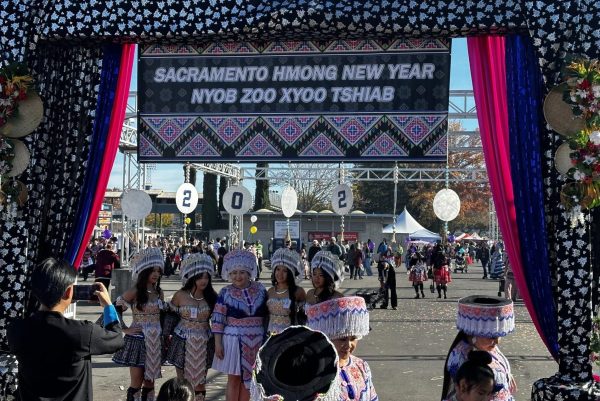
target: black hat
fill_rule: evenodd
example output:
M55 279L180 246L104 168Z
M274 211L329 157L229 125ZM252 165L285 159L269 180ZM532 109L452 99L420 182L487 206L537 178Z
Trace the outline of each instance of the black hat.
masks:
M303 326L292 326L278 334L271 336L260 349L256 361L251 386L251 401L277 400L282 399L293 401L339 400L340 385L337 380L338 372L338 357L334 346L323 333L315 331Z

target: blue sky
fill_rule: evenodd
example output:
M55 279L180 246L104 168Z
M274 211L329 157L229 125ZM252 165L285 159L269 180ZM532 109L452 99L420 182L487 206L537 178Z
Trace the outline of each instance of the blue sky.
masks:
M467 46L465 37L452 40L450 89L455 90L468 90L472 89L472 84L468 58ZM153 189L161 189L167 191L175 191L184 181L181 164L155 164L156 167L151 171L151 184ZM123 179L123 155L118 151L113 167L108 185L108 188L121 188ZM137 90L137 64L134 63L134 69L131 84L131 90ZM202 174L198 174L197 187L200 193L202 191ZM475 128L476 122L467 122L464 127L471 129ZM255 182L251 181L244 184L253 192ZM246 165L251 168L254 165Z

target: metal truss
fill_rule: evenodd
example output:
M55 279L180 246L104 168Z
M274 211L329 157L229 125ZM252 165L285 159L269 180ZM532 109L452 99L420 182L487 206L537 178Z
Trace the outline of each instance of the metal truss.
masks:
M130 188L139 187L139 173L131 173L132 169L146 165L142 163L137 163L137 134L137 92L132 90L129 94L125 118L119 148L130 164L123 172L129 176L130 185L126 185L124 176L124 188ZM288 169L285 165L278 167L276 163L264 169L263 174L255 174L255 169L238 167L237 165L225 163L192 163L191 166L197 170L223 176L235 181L246 179L257 180L274 179L268 173ZM471 90L451 90L449 98L449 120L455 119L460 120L477 118L473 93ZM479 131L448 131L448 153L469 152L481 153L482 149ZM435 168L421 168L417 166L411 168L398 168L398 181L413 181L446 182L446 171L445 167ZM348 164L347 173L348 181L394 181L393 173L394 169L380 168L358 168ZM467 181L478 182L488 182L485 169L449 169L449 182ZM294 164L294 168L305 169L328 169L322 165L308 165ZM149 177L149 172L144 171L142 189Z
M369 181L386 182L394 182L394 168L379 168L351 167L349 166L345 168L345 176L347 182ZM400 182L404 181L421 182L446 182L446 170L443 168L420 168L398 168L398 173L397 180ZM466 181L484 183L488 181L487 173L485 169L448 169L448 182L464 182ZM258 180L274 180L281 177L281 171L287 171L289 166L272 166L274 167L262 168L242 169L243 174L241 179ZM315 169L324 172L338 172L340 168L336 166L313 164L294 164L293 169L299 171L314 171ZM321 177L307 174L305 180L318 180L322 179Z
M219 163L191 163L190 166L195 169L201 171L218 175L233 179L241 179L241 169L237 166L231 164Z

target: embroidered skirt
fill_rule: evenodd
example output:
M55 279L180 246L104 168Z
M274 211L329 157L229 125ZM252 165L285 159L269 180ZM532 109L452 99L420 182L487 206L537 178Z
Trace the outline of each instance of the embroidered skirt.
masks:
M186 346L186 339L185 339L177 334L173 334L171 342L166 355L166 360L177 368L183 370L185 369ZM211 337L206 344L206 368L211 367L214 358L215 348L215 342L214 337Z
M112 360L119 365L134 367L145 367L146 349L143 336L138 336L124 335L124 346L114 354Z

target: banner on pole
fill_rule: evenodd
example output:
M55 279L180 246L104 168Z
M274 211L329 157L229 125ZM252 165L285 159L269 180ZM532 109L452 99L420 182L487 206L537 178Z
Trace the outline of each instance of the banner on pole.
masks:
M383 161L387 160L436 162L446 160L446 139L449 90L450 41L438 39L384 40L293 41L261 43L221 42L198 45L150 45L141 49L138 69L139 159L146 162L201 161Z

